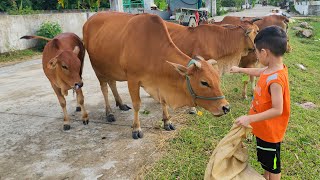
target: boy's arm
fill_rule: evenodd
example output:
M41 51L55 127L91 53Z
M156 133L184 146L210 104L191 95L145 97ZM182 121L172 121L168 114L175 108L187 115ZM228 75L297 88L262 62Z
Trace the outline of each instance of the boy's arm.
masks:
M252 115L242 116L237 119L235 123L239 125L247 126L251 123L260 121L276 117L281 115L283 111L283 96L282 87L280 84L276 83L272 83L270 86L270 90L272 101L272 105L271 109L268 110L261 113L256 114Z
M242 68L235 66L233 66L230 70L231 73L243 73L254 76L259 77L260 75L267 67L261 68Z

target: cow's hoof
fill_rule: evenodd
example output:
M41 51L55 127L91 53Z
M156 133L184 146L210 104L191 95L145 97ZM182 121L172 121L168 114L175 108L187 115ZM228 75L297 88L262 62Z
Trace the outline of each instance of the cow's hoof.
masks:
M90 124L89 123L89 120L83 120L83 124L86 125Z
M168 131L175 130L176 129L171 123L169 124L164 124L164 129Z
M76 107L76 112L80 112L81 111L81 107Z
M115 122L116 120L113 114L108 114L106 118L108 122Z
M68 124L64 124L63 128L65 131L70 130L70 125Z
M143 138L143 133L140 129L139 131L133 131L132 134L133 139L136 139Z
M194 107L193 107L189 109L189 114L197 114L197 109Z
M125 104L121 105L119 105L120 110L125 111L127 111L131 109L131 107L130 107Z

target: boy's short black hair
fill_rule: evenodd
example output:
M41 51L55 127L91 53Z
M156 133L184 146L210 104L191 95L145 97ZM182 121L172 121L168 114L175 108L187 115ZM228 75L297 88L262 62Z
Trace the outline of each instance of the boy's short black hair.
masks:
M269 26L265 28L258 33L254 41L257 49L260 51L262 49L267 49L271 51L271 53L275 55L276 56L281 56L286 52L287 46L287 35L285 31L281 28L278 26Z

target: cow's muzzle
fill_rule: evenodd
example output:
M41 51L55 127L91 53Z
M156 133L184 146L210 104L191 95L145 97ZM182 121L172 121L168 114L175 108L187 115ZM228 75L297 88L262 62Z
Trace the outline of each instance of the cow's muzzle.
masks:
M81 88L83 85L83 83L81 82L79 83L75 83L74 89L76 90Z
M229 113L231 108L229 107L231 106L227 105L222 107L224 114L225 114Z

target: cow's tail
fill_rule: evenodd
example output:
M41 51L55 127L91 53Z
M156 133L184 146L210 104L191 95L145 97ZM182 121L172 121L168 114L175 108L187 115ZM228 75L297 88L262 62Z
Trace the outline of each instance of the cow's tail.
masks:
M32 36L26 35L28 36L24 36L19 39L42 39L47 41L51 41L52 39L40 36Z

